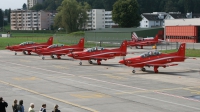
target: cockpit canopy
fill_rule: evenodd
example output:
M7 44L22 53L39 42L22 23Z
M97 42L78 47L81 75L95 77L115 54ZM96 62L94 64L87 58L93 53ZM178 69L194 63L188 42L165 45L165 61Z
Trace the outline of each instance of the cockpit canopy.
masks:
M162 53L158 51L150 51L145 53L144 53L140 55L142 58L153 56L160 55Z
M64 46L64 44L54 44L47 47L48 48L55 48Z
M23 45L34 44L36 42L29 41L28 42L24 42L19 45Z
M85 51L89 52L93 52L99 50L104 50L104 48L102 47L92 47L94 48L90 48Z

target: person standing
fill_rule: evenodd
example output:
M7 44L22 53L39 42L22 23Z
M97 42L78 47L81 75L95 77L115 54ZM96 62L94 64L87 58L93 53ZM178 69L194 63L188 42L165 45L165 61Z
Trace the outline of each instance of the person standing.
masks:
M17 108L18 104L17 106L17 100L15 98L14 103L12 106L13 112L18 112Z
M18 107L17 105L18 112L24 112L23 100L20 100L19 103Z
M0 112L6 112L6 107L8 106L7 102L4 101L2 97L0 97Z
M38 111L41 112L46 112L46 104L42 104L42 106L40 110Z
M31 103L29 108L28 111L29 112L36 112L32 109L34 108L34 104L32 103Z
M54 109L52 112L62 112L57 108L60 106L56 105L55 104Z

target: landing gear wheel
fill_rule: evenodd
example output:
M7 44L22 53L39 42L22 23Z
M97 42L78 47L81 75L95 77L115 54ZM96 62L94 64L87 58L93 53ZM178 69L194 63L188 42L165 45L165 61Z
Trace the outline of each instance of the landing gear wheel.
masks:
M101 65L101 62L96 63L99 65Z
M147 70L144 68L140 69L144 72Z
M54 59L54 57L55 56L51 55L51 58Z
M90 60L88 60L89 64L93 64L94 63Z
M43 61L45 58L46 57L42 57Z
M23 51L23 54L26 55L26 51Z
M132 70L132 73L135 73L135 70Z
M82 65L82 62L80 62L79 65Z
M16 51L15 54L16 55L17 55Z
M160 71L156 70L153 72L157 73Z

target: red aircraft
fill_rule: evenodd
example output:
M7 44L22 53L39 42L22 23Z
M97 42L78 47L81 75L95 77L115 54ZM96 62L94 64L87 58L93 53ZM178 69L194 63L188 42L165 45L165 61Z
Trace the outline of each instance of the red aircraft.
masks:
M173 53L166 54L156 51L151 51L143 54L137 57L126 59L120 61L118 62L127 66L137 68L141 68L142 71L146 71L145 66L150 67L154 67L154 72L157 73L158 73L158 69L159 67L163 67L166 68L164 67L175 66L179 64L172 64L172 62L182 62L186 59L185 54L185 43L182 43L180 46L178 51ZM134 73L135 73L135 70L131 71Z
M162 29L161 31L159 31L157 35L153 38L154 37L150 38L140 38L135 34L137 33L133 33L132 36L132 40L130 41L128 41L128 46L132 46L130 47L135 46L137 49L138 47L136 46L140 46L142 50L143 48L143 46L148 46L153 45L164 41L163 40L158 38L162 38L163 34L163 33Z
M36 43L31 41L20 43L22 44L10 46L9 45L5 48L11 50L11 51L15 51L15 55L17 55L16 51L17 52L23 52L25 54L31 55L31 52L34 52L34 49L39 49L37 48L41 49L39 48L44 48L49 46L52 45L53 41L53 37L50 37L46 43Z
M42 59L44 60L44 55L51 55L51 59L52 57L53 59L55 54L59 60L61 57L59 56L64 55L65 55L72 52L77 51L83 51L84 47L84 38L81 38L78 44L76 45L67 46L63 44L54 44L46 48L44 48L37 50L36 48L36 53L40 55L43 55Z
M74 59L85 60L89 60L87 61L91 64L94 63L90 60L97 60L97 64L100 65L101 65L101 61L103 60L107 61L106 60L114 58L117 56L126 56L127 52L127 41L123 41L123 43L122 43L120 48L110 49L105 49L102 47L96 47L88 49L84 50L86 51L79 52L75 52L68 54L68 56L73 57ZM82 62L78 63L81 65L82 65Z

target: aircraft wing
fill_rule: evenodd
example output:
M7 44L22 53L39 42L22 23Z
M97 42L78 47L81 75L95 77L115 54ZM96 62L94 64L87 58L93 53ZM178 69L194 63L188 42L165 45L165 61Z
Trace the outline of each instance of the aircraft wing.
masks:
M164 67L175 66L179 64L177 64L148 64L145 66L153 66Z

